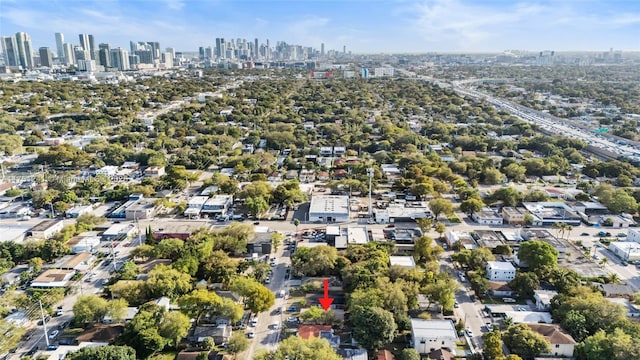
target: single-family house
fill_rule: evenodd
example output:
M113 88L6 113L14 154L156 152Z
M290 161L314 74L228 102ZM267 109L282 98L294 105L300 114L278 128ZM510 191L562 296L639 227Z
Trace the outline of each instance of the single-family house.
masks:
M538 311L549 311L551 305L551 301L558 293L557 291L549 290L535 290L534 293L535 306Z
M195 326L189 338L190 340L199 343L203 341L207 337L212 337L216 345L220 345L227 342L232 334L232 330L231 326L222 324L220 325L211 325Z
M542 335L549 343L551 348L551 352L542 355L561 357L573 357L574 352L574 348L577 342L573 339L571 335L564 331L560 326L552 324L528 323L526 325L536 332Z
M491 295L495 297L509 297L513 296L514 292L510 287L508 282L504 281L488 281L488 290Z

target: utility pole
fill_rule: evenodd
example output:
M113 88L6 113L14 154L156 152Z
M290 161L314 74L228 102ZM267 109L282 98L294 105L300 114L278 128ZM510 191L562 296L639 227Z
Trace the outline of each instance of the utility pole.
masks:
M370 221L372 218L372 210L373 206L372 201L372 179L374 175L374 169L372 168L368 168L367 171L367 175L369 178L369 196L368 215Z
M50 344L49 342L48 333L46 324L46 320L44 314L43 308L41 300L38 300L41 316L43 323L44 336L46 343L46 344L48 348Z

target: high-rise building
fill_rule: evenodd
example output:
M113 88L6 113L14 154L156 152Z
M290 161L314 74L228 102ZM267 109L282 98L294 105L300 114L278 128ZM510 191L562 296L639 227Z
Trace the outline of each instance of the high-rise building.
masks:
M110 53L111 57L111 61L112 67L116 68L121 71L129 70L131 69L129 61L129 54L127 50L120 48L111 49Z
M39 47L40 62L42 66L51 68L53 64L53 58L52 53L49 47Z
M219 58L224 58L226 55L226 46L225 39L223 38L216 38L216 56Z
M153 64L153 55L151 50L138 50L133 53L138 56L139 60L138 58L139 63L148 64ZM135 63L130 61L131 64Z
M205 58L205 48L201 46L199 48L199 59L202 60Z
M160 58L161 49L160 46L159 42L147 42L147 44L151 47L150 49L152 53L152 56L153 60L159 60Z
M323 43L321 43L321 52L320 54L323 58L325 54L325 44Z
M64 57L65 61L64 64L68 66L76 63L75 56L75 54L73 46L71 43L64 43L63 46L64 53Z
M88 34L79 34L79 46L84 50L90 50L90 47Z
M209 59L213 59L215 56L214 51L212 47L206 47L204 50L204 58Z
M176 58L176 52L174 48L168 47L165 49L166 53L170 53L171 56L170 57L172 61Z
M1 37L5 65L10 66L17 66L19 65L17 45L15 37Z
M23 32L17 32L15 35L16 39L18 60L20 66L21 66L25 69L33 69L33 51L30 37L27 33Z
M255 38L254 41L253 58L256 59L259 57L259 47L258 38Z
M162 60L165 65L165 68L171 68L173 67L173 63L174 55L170 52L166 52L162 54Z
M76 63L80 60L90 60L91 58L88 50L86 50L80 46L76 46L75 48L74 46L75 63Z
M60 62L64 63L64 46L63 48L64 40L64 35L61 33L55 33L56 46L57 56Z
M104 67L107 68L111 67L110 49L110 45L109 44L101 43L99 45L98 58L99 62L98 63Z
M96 56L97 50L94 36L91 33L90 35L89 33L88 38L89 49L85 49L85 50L89 50L90 54L92 60L96 60Z

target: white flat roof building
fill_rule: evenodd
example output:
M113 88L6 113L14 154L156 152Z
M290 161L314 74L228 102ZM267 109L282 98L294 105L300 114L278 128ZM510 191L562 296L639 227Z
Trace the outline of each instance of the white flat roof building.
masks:
M510 281L514 279L516 274L516 270L514 266L510 262L500 261L488 261L486 267L487 274L487 278L492 281Z
M369 242L367 230L365 227L348 227L347 230L347 235L348 243L351 244L365 244Z
M624 261L633 261L640 260L640 243L632 241L615 241L610 243L609 250Z
M309 222L345 222L349 221L350 214L349 205L349 197L342 195L316 195L312 197L309 212Z
M458 338L454 323L450 320L428 320L411 318L411 334L414 349L421 354L426 354L432 351L445 348L455 353L456 347L456 342Z
M390 266L399 266L405 268L413 269L416 265L413 256L390 256Z

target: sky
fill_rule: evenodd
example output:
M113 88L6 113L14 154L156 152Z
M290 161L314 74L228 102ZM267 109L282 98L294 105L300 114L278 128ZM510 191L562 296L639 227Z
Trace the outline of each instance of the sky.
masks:
M30 34L34 48L48 46L55 50L54 32L63 32L66 42L78 44L78 33L94 34L97 43L107 42L114 46L129 48L129 41L159 41L162 48L172 47L179 51L197 51L199 46L215 46L215 37L257 39L263 44L268 38L272 47L278 41L317 48L324 42L326 49L342 50L343 46L354 53L492 52L508 50L603 51L611 49L633 51L640 51L640 0L335 0L47 0L0 0L0 35L7 36L23 31Z

